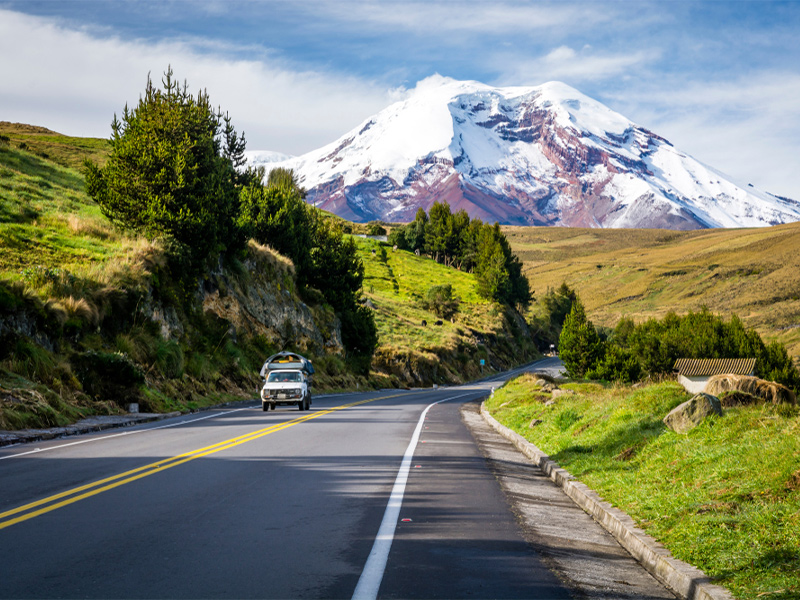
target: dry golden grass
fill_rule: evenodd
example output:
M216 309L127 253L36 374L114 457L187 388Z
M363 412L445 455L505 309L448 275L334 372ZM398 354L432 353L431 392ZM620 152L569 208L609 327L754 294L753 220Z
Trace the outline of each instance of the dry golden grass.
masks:
M163 246L160 242L139 237L126 240L128 245L121 250L113 260L91 263L83 269L79 267L75 269L75 273L81 275L106 287L113 288L134 286L138 283L143 283L146 277L157 269L165 267L167 259Z
M291 259L279 253L268 245L262 245L252 239L248 241L248 248L251 256L259 262L271 265L278 271L282 271L293 277L295 274L295 267Z
M91 218L83 217L75 214L71 214L66 217L67 226L73 234L91 236L105 240L116 236L116 233L108 221L103 220L99 218Z
M738 314L747 326L755 328L767 342L776 340L786 345L791 355L800 357L800 222L774 227L755 229L722 229L681 232L661 230L608 230L506 227L504 231L518 256L536 294L543 295L548 287L556 288L564 281L577 291L596 325L612 327L624 316L640 322L651 317L660 318L670 311L681 313L698 310L704 305L714 312L726 316Z
M64 315L67 320L71 318L77 318L95 327L98 325L100 319L98 309L96 305L85 298L77 298L70 296L64 298L52 299L47 303L56 315Z
M797 401L794 392L781 384L760 379L756 377L728 374L724 375L717 375L710 378L705 388L706 393L718 396L726 392L741 392L773 404L790 404L795 405Z

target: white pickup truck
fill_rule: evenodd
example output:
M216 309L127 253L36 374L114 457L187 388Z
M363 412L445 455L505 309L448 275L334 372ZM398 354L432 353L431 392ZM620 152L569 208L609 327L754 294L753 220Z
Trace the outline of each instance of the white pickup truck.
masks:
M264 382L261 392L262 407L263 411L273 410L279 405L296 405L300 411L308 410L312 401L312 378L314 371L311 361L297 354L288 352L282 352L268 358L262 368L260 374Z

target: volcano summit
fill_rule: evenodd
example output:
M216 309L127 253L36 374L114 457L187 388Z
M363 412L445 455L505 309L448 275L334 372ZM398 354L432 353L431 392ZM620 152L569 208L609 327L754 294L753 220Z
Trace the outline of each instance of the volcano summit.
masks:
M275 161L274 153L249 153L250 164L265 163L268 170L277 167L292 168L308 192L307 201L355 222L378 220L399 222L412 220L418 208L428 209L434 201L447 201L454 211L465 209L471 217L504 224L583 227L684 229L765 226L800 220L800 203L734 183L722 174L674 148L670 142L563 83L551 82L535 87L492 87L481 83L434 76L420 82L405 100L392 104L334 142L302 156Z

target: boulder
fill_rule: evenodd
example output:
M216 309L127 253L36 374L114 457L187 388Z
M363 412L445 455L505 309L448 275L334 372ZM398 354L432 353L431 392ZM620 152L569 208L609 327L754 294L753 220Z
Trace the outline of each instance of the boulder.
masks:
M722 409L719 399L714 396L705 393L701 393L696 395L691 399L681 404L672 410L663 420L666 425L672 430L680 434L686 433L701 423L707 417L711 415L722 416Z
M572 390L566 389L556 388L551 391L552 398L557 398L563 396L572 395L577 394Z

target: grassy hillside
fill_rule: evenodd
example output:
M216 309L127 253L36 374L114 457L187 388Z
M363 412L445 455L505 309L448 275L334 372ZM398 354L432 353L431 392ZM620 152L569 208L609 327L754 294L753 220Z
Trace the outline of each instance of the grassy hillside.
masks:
M95 263L126 255L139 241L116 233L93 202L85 194L83 177L77 167L87 155L96 158L104 155L106 144L104 140L65 137L33 127L0 123L0 136L5 136L7 140L0 139L0 219L3 229L0 239L0 277L15 280L24 277L23 271L33 269L65 269L71 271L85 270ZM29 271L27 277L35 276L34 271Z
M8 144L15 148L26 150L33 154L63 167L80 170L86 157L99 164L104 164L108 156L110 148L108 140L97 138L71 137L57 133L43 127L0 121L0 135L8 139Z
M797 406L764 404L727 408L722 417L709 419L684 436L667 429L662 420L670 410L690 397L677 382L667 382L637 387L607 386L585 382L563 383L559 386L569 391L557 397L529 376L523 376L497 391L486 405L497 419L533 443L605 499L632 516L639 526L662 543L678 558L700 568L740 599L764 597L786 599L800 597L800 411Z
M486 360L486 371L507 367L532 356L523 321L476 297L474 277L407 253L395 253L373 241L357 238L367 270L365 293L375 307L381 344L374 363L381 375L357 379L343 359L322 348L337 348L329 307L304 307L297 296L293 265L267 248L251 244L244 257L205 277L203 307L196 304L197 290L184 290L162 246L114 229L85 192L81 166L85 157L103 163L108 153L107 141L64 136L36 127L0 122L0 428L63 424L90 413L120 410L129 402L139 401L144 410L186 409L254 394L260 361L274 351L291 348L310 353L317 363L319 390L345 389L368 385L412 385L461 381L481 375L480 359ZM436 317L421 307L421 297L433 282L451 283L464 302L455 322L435 326ZM144 381L142 392L128 393L122 385L106 390L95 377L105 369L126 371L129 389ZM272 315L281 322L264 325L241 315ZM287 313L300 320L286 325ZM354 233L364 229L345 223Z
M777 340L784 343L793 357L800 355L800 222L771 228L680 232L657 230L610 230L504 227L513 249L524 263L524 271L536 293L543 294L548 287L556 287L564 281L578 292L595 324L612 327L624 315L640 321L650 317L660 317L672 310L681 313L706 307L725 316L737 313L747 326L755 328L766 341Z
M313 340L315 323L323 337L330 334L331 313L320 307L304 308L296 294L291 263L266 248L251 244L245 256L208 275L204 282L205 306L192 305L193 291L183 289L161 245L115 230L85 193L81 165L85 156L102 162L106 152L106 141L67 137L34 127L0 124L0 141L0 429L66 424L84 415L118 411L137 400L144 410L190 409L229 400L253 397L262 360L272 352L308 342L319 347L326 339ZM341 389L370 383L354 377L340 357L319 354L317 383L320 389ZM260 314L280 313L280 324L249 323L239 318L232 334L230 318L241 305ZM286 315L297 315L303 322L285 324ZM97 377L109 369L113 376Z
M356 238L365 268L364 294L376 311L376 321L379 333L379 346L374 363L376 368L393 374L410 383L410 373L432 383L458 382L477 377L491 369L499 370L531 359L537 355L524 323L515 315L477 295L475 275L441 265L432 260L403 250L393 251L390 246L371 239ZM460 310L451 321L443 320L441 325L434 325L440 318L424 307L424 298L429 286L451 284L455 295L461 298ZM486 368L481 370L480 359L485 360Z

